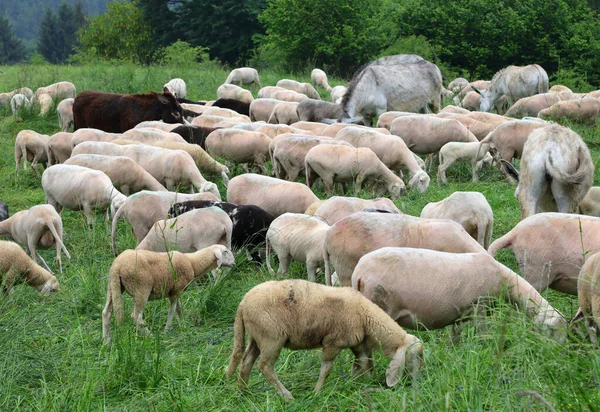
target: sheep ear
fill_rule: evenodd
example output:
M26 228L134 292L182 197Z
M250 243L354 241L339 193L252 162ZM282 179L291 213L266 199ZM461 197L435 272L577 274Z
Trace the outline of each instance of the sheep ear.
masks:
M394 355L392 360L389 365L386 371L386 384L390 387L394 386L398 383L402 376L405 364L406 346L402 346L404 347L398 349Z
M214 253L215 253L216 262L217 264L217 268L220 268L222 264L222 253L221 249L217 248Z
M501 161L502 170L510 177L514 179L518 182L519 180L519 172L513 167L511 163L503 159L499 160Z

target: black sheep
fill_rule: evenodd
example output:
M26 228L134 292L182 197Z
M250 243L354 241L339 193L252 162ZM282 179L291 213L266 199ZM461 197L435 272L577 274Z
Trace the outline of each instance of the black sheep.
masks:
M6 220L9 216L9 212L7 204L0 200L0 221Z

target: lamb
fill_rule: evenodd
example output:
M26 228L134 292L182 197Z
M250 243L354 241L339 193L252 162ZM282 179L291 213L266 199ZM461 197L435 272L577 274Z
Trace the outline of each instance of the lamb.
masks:
M250 113L250 118L252 122L261 121L268 122L273 110L281 101L275 99L269 98L258 98L251 102L249 111Z
M353 197L334 196L325 200L318 205L312 214L326 222L330 226L334 224L338 221L351 214L368 209L377 209L377 210L400 214L401 212L390 199L384 198L379 198L370 200ZM305 213L309 214L308 209Z
M465 160L470 161L472 169L472 181L475 183L479 181L477 171L481 162L486 162L491 163L492 157L489 153L491 143L468 142L470 143L456 142L448 142L439 150L439 160L440 164L438 168L437 182L448 183L445 172L448 168L458 160Z
M16 94L11 98L10 103L11 109L14 117L16 118L21 108L25 107L26 109L30 109L31 107L31 103L27 97L23 94L18 93L20 94Z
M550 107L561 100L558 94L551 91L552 92L538 94L533 96L521 98L509 108L505 115L511 117L524 117L526 116L537 117L540 111Z
M428 203L423 209L420 216L422 218L437 219L449 219L458 222L473 239L486 249L489 247L493 231L493 211L484 195L478 192L455 192L446 198L438 202L432 203Z
M298 116L297 108L300 103L294 102L281 101L274 107L272 112L267 121L268 123L277 124L285 124L289 125L300 120Z
M184 194L173 192L165 192L141 191L130 196L126 199L113 217L112 228L112 236L111 234L113 254L117 257L118 253L116 245L116 234L119 217L125 217L131 226L133 235L136 239L138 245L146 237L154 223L160 220L166 219L170 208L176 202L191 200L218 200L212 193Z
M292 90L286 90L288 89L276 92L270 97L278 100L290 102L295 102L299 103L305 100L310 99L305 94L296 92Z
M277 274L282 275L286 274L292 261L300 262L306 265L308 280L312 282L316 282L316 269L323 266L323 244L326 233L330 226L319 218L303 214L291 213L286 213L273 220L266 234L266 261L269 272L274 276L275 272L271 266L270 259L270 248L274 250L279 260L280 264Z
M337 119L341 117L342 113L342 106L336 103L332 103L320 100L308 99L298 104L297 109L298 116L300 121L320 122L324 119Z
M564 117L571 120L590 124L594 124L596 119L600 113L600 99L589 96L586 96L577 100L559 101L548 108L541 110L538 114L539 117L543 119L559 120Z
M182 312L178 299L181 294L193 280L206 276L211 270L223 266L232 267L236 263L232 254L226 247L220 245L213 245L193 253L181 253L176 251L165 253L147 251L129 250L125 251L114 260L109 271L109 276L107 292L107 301L102 313L102 319L103 337L105 344L110 343L110 324L113 306L117 323L122 323L123 315L122 291L125 291L134 298L134 307L132 315L137 330L149 333L142 316L143 309L149 300L157 300L168 297L171 304L169 310L165 331L170 327L175 311L182 322Z
M72 98L61 100L57 107L58 125L62 132L66 132L70 129L74 129L73 107L74 99Z
M308 83L301 83L294 80L286 79L282 79L277 82L276 86L295 91L299 93L303 93L310 98L320 100L320 97L318 93L312 85Z
M336 86L335 86L329 90L330 94L330 98L331 102L339 104L341 103L343 97L346 93L348 89L344 86L340 85Z
M359 261L352 275L352 287L383 309L400 327L414 329L437 329L460 322L476 310L476 306L480 300L492 297L500 297L518 305L537 324L551 328L560 341L565 335L567 322L527 281L486 253L449 253L432 250L403 247L385 247L366 254Z
M242 361L242 366L238 382L241 388L246 387L252 367L260 354L259 368L269 383L275 387L278 393L288 399L294 398L278 379L273 368L283 346L293 349L310 349L323 347L320 375L314 391L320 391L333 366L333 362L342 348L350 348L355 356L353 370L368 369L372 368L371 351L378 346L391 361L386 372L386 382L388 386L397 385L405 366L415 380L418 369L422 367L423 345L419 339L407 333L376 305L357 292L347 288L333 288L301 280L284 280L261 283L250 290L241 301L237 311L234 326L234 345L226 375L231 376ZM246 331L249 336L248 347L244 348Z
M37 164L40 163L44 165L48 163L48 157L47 153L50 136L46 135L43 135L31 130L22 130L17 135L15 142L15 150L14 155L16 166L16 170L17 176L19 171L21 159L23 159L23 169L27 171L27 161L31 161L31 166L35 173L38 174L37 168Z
M149 250L157 252L164 252L175 250L184 253L190 253L215 244L221 244L231 250L232 222L228 215L221 209L217 207L209 207L189 211L175 218L160 220L154 223L149 232L136 248L136 250Z
M580 310L584 320L586 328L593 343L598 344L597 336L600 323L600 268L598 262L600 255L596 254L587 259L580 272L578 282L578 297Z
M485 252L485 249L470 236L459 223L446 219L424 219L401 214L356 212L333 224L327 233L323 250L325 265L326 284L331 285L332 280L330 263L334 267L341 286L350 286L352 273L357 263L362 256L381 247L416 247L454 253L474 253Z
M409 172L409 187L419 190L423 194L429 186L430 178L426 172L419 165L415 155L408 148L402 139L398 136L382 134L371 129L361 128L353 126L341 129L335 136L335 139L345 141L356 147L369 147L390 170L395 171L399 174L406 170Z
M250 104L254 99L251 92L243 88L233 84L222 84L217 90L217 99L233 99L241 101L245 103Z
M225 84L229 84L236 83L240 85L245 84L252 84L254 83L261 87L258 73L256 69L248 67L244 67L242 68L237 68L232 70L226 79Z
M252 204L260 207L269 213L275 218L287 212L296 213L303 213L310 205L319 200L317 196L305 185L300 183L290 182L266 176L248 173L236 176L231 180L227 190L227 201L236 204Z
M113 185L122 193L127 196L142 190L167 191L167 189L162 185L149 173L130 158L123 156L108 156L92 154L81 154L70 158L63 164L72 165L77 165L104 172L111 180Z
M316 68L312 70L311 75L311 80L312 84L316 87L321 87L328 91L329 92L331 92L331 88L332 89L328 83L327 75L326 74L323 70Z
M590 216L600 217L600 187L596 186L592 186L588 191L584 197L579 203L579 213Z
M48 141L47 154L48 161L48 165L51 166L55 164L64 163L71 155L72 149L71 145L72 143L73 133L65 132L58 132L50 137Z
M86 217L88 225L92 225L94 214L94 209L106 210L106 217L104 221L108 222L109 207L113 215L127 197L118 191L113 185L109 177L103 172L75 165L65 165L59 164L50 167L43 172L41 183L46 196L46 203L50 204L59 212L64 208L71 210L83 210Z
M62 272L61 256L61 249L70 260L70 255L62 240L63 234L63 228L61 218L53 207L49 205L37 205L27 210L19 211L9 218L0 222L0 236L9 236L19 244L23 245L34 261L39 261L49 272L50 270L43 258L38 254L37 249L47 249L54 246L56 250L56 259L59 266L60 272Z
M305 166L307 186L311 187L317 177L322 179L327 193L331 193L334 182L346 183L356 180L356 194L361 190L363 182L383 182L387 190L394 199L399 197L405 187L403 181L382 163L374 152L368 148L356 148L334 145L318 145L308 151L305 160Z
M4 202L0 200L0 222L1 222L5 220L9 217L9 210L8 205Z
M487 251L493 256L501 249L508 248L512 249L520 268L521 274L539 293L549 287L557 291L577 296L577 280L585 259L600 251L600 218L564 213L539 213L523 219L510 231L505 235L494 241Z
M508 173L520 181L514 194L520 202L522 219L539 212L554 211L565 213L576 213L580 202L593 184L594 166L589 150L579 135L570 129L556 124L552 124L546 127L534 130L529 136L524 146L521 161L521 176L511 164L503 162L503 166Z
M174 204L169 210L169 217L176 217L191 210L214 206L219 208L226 212L231 219L233 224L231 243L235 250L243 247L247 247L251 258L256 262L260 264L262 260L258 251L258 247L265 243L265 236L270 224L273 220L273 216L259 207L252 205L237 205L232 203L208 200L193 200Z
M497 160L503 159L508 162L512 162L513 158L520 158L522 154L524 145L529 135L533 130L546 127L548 123L542 121L528 120L513 120L502 124L497 127L482 140L480 141L480 145L489 144L491 148L496 150L497 156Z
M174 78L164 85L163 88L166 89L165 92L167 91L174 95L176 98L180 98L185 99L187 95L187 89L186 84L184 80L180 78Z
M350 144L342 141L301 135L291 135L271 143L272 149L271 154L273 169L277 178L292 181L296 181L298 176L305 168L305 158L310 149L320 144L333 145L343 145L352 148Z
M2 291L5 295L11 292L14 286L20 283L25 283L37 289L40 294L45 295L59 290L59 283L56 277L33 261L16 243L7 241L0 241L0 283L2 286Z
M264 164L268 156L271 139L263 133L234 129L217 129L208 136L206 140L206 144L207 150L212 157L223 157L236 164L256 164L266 173Z

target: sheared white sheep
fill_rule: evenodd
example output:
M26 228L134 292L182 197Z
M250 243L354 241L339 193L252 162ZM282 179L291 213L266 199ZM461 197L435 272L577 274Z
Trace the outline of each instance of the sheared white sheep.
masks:
M471 162L472 172L472 182L479 182L477 171L483 163L487 163L491 164L493 159L489 152L491 144L487 143L471 142L467 143L461 142L448 142L439 150L439 164L437 178L437 182L447 183L446 170L458 160L465 160Z
M48 160L47 152L50 136L46 135L43 135L31 130L22 130L17 135L15 142L15 150L14 155L16 166L16 172L18 175L21 159L23 159L23 169L27 171L27 161L31 161L31 166L35 173L38 174L36 166L38 163L47 164Z
M232 84L222 84L217 90L217 99L234 99L249 104L255 99L250 91L236 85Z
M43 258L38 254L37 249L47 249L54 246L56 250L56 258L61 273L62 271L61 256L61 249L70 260L70 255L62 240L63 234L63 228L61 218L53 207L49 205L38 205L26 210L20 211L0 223L0 236L9 236L19 244L23 245L34 261L39 261L49 272L50 270Z
M23 94L16 94L11 98L10 103L11 109L14 117L16 118L18 116L20 109L24 107L24 108L29 109L31 108L31 103L27 97Z
M76 89L73 83L64 81L62 82L55 83L45 87L38 88L33 96L32 101L35 104L37 101L41 106L41 96L46 96L50 97L50 103L54 100L58 101L69 98L75 98L76 94Z
M458 222L470 236L486 249L489 247L493 231L493 211L484 195L478 192L455 192L439 202L428 203L423 209L420 216L421 218L436 219L449 219Z
M585 325L589 335L593 343L597 344L598 327L600 327L600 268L599 263L600 255L596 253L587 259L580 272L577 286L579 305L581 313L584 318Z
M273 124L284 124L289 125L296 122L300 120L298 116L297 109L299 103L295 102L285 101L281 101L274 107L269 118L266 122Z
M300 121L294 123L290 125L291 127L304 130L303 134L304 132L310 132L317 136L322 134L322 132L328 125L323 123L315 122L304 121Z
M226 375L231 376L242 361L238 382L241 387L246 387L253 364L260 355L259 368L269 383L276 388L277 393L288 399L294 399L275 374L274 366L282 348L299 349L311 349L322 347L320 375L314 391L320 390L332 368L334 360L342 349L350 348L355 356L353 371L372 368L371 351L380 347L385 356L391 360L386 373L387 386L396 386L406 367L414 380L423 363L423 344L418 338L407 333L376 305L357 292L349 288L333 288L302 280L267 281L256 286L245 295L237 310L234 326L234 340L233 349ZM249 335L248 345L245 349L245 333Z
M326 233L330 226L318 217L295 213L285 213L272 221L266 235L266 261L269 272L274 276L275 272L271 266L270 259L270 248L276 253L280 263L277 273L281 275L286 274L292 261L300 262L306 265L308 280L312 282L316 282L316 269L323 266L323 244Z
M185 139L180 135L176 133L166 132L159 129L143 128L134 128L126 131L120 136L120 138L137 141L141 143L149 143L149 144L160 141L170 141L180 143L187 143Z
M258 98L251 102L249 110L250 118L252 122L261 121L268 122L270 118L274 108L281 102L275 99L269 98Z
M491 124L484 122L479 121L467 116L461 114L448 112L441 112L435 115L436 117L445 118L452 118L457 120L461 123L466 126L468 130L474 134L478 140L481 140L487 136L495 127Z
M328 83L327 75L326 74L323 70L316 68L312 70L311 75L311 81L315 87L321 87L328 91L329 92L331 92L331 88L329 84Z
M594 124L600 113L600 99L590 96L586 96L582 98L575 100L559 101L548 108L541 110L538 114L539 117L543 119L559 120L563 117L574 121L583 122L591 124Z
M260 132L265 134L272 139L276 138L278 136L284 134L295 134L312 135L312 132L297 128L284 124L264 124L255 129L256 132Z
M560 95L551 91L546 93L537 94L533 96L525 97L520 99L511 106L505 115L511 117L524 117L526 116L537 117L540 111L550 107L561 100Z
M536 129L545 127L549 125L547 122L535 120L513 120L499 125L482 140L480 142L481 145L486 144L490 144L492 149L495 149L497 156L497 160L503 159L508 162L512 162L513 158L520 158L522 154L524 145L530 133Z
M41 182L46 196L46 203L50 204L59 212L64 208L71 210L82 210L86 217L88 225L92 225L94 214L94 209L106 210L105 223L109 218L109 208L113 215L127 197L118 191L113 185L109 177L103 172L79 166L59 164L51 166L44 171Z
M301 183L291 182L266 176L249 173L236 176L230 182L227 189L227 201L236 204L252 204L260 207L275 217L279 216L286 212L297 213L303 213L310 205L319 200L317 196L305 185Z
M71 157L63 163L69 165L77 165L104 172L111 180L113 185L122 193L127 196L142 190L164 191L168 190L162 185L149 173L134 161L128 157L122 156L109 156L93 154L82 154Z
M184 80L180 78L173 78L162 87L167 90L177 98L181 98L185 99L187 95L187 89L186 84Z
M63 132L58 132L50 137L48 141L47 154L48 161L48 165L51 166L55 164L63 163L71 156L72 148L71 144L72 144L73 133Z
M203 111L202 115L213 116L218 116L223 117L229 119L233 118L237 119L238 118L242 118L249 122L250 118L247 116L239 113L234 110L226 108L211 106L213 107L208 107Z
M252 84L254 83L261 87L258 73L256 69L248 67L241 68L237 68L232 70L225 81L225 84L237 83L239 85L248 84Z
M207 115L196 116L191 122L191 125L199 127L212 128L217 124L226 121L231 122L233 118L226 118L221 116Z
M406 116L424 116L424 115L417 113L401 111L388 111L381 114L378 118L377 127L380 128L384 128L388 130L390 129L392 123L396 118Z
M260 89L257 94L257 98L271 98L273 94L279 91L281 91L290 90L282 87L272 86L265 86Z
M74 99L72 98L61 100L57 107L58 125L62 132L67 132L69 129L74 128L73 107Z
M171 192L141 191L130 196L126 199L113 217L111 238L113 252L116 257L119 254L116 246L116 234L119 217L124 217L130 224L138 245L146 237L154 223L160 220L167 219L169 209L174 203L192 200L219 200L211 193L186 194Z
M584 197L579 203L579 213L591 216L600 217L600 187L596 186L592 186L588 191Z
M296 92L292 90L286 90L288 89L276 92L270 97L279 100L289 102L294 102L298 103L308 99L309 98L305 94Z
M347 87L340 85L336 86L335 86L329 91L330 93L330 98L331 102L339 104L346 93L347 91Z
M268 157L269 153L269 146L271 139L263 133L236 129L217 129L209 134L206 140L206 147L209 154L214 157L223 157L236 164L254 164L260 167L263 172L266 172L264 164Z
M189 211L171 219L160 220L154 223L147 235L137 246L135 250L149 250L157 252L164 252L176 250L182 253L190 253L215 244L221 244L231 250L231 243L233 224L228 214L221 209L213 206Z
M315 99L319 99L320 101L320 96L313 86L308 83L303 83L288 79L282 79L277 82L276 86L295 91L299 93L303 93L310 98Z
M319 176L322 180L327 193L331 193L335 182L346 183L356 181L355 192L360 191L363 183L370 183L374 185L380 182L384 184L386 189L390 194L392 198L398 198L405 187L403 181L381 162L375 153L370 148L357 148L335 145L316 145L306 155L305 161L306 181L309 188Z
M117 323L122 323L123 317L123 311L122 290L133 296L134 302L132 317L138 331L149 333L142 316L142 312L148 301L169 298L171 304L169 310L165 331L169 329L176 310L181 322L182 312L178 299L180 295L194 279L206 276L211 270L224 266L230 267L234 266L235 262L232 252L222 245L213 245L193 253L181 253L176 251L165 253L140 250L127 250L117 257L113 262L109 271L109 275L107 291L107 301L102 313L103 338L105 343L110 343L110 325L113 307Z
M20 283L25 283L33 287L43 295L59 290L59 284L56 277L33 261L16 243L7 241L0 241L0 282L3 294L7 294L12 291L14 286Z
M122 137L122 134L118 133L109 133L98 129L88 128L82 128L75 131L71 140L71 149L84 142L90 141L95 142L111 142L111 141Z
M381 211L398 214L402 213L389 198L364 199L353 197L334 196L317 204L314 210L313 215L322 219L329 225L333 225L338 221L351 214L362 211L366 209L374 209ZM306 214L311 213L307 209Z

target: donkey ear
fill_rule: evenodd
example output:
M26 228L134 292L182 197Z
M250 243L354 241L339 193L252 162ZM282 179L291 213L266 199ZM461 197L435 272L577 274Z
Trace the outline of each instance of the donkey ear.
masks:
M472 90L478 94L481 95L481 91L474 86L471 86Z

